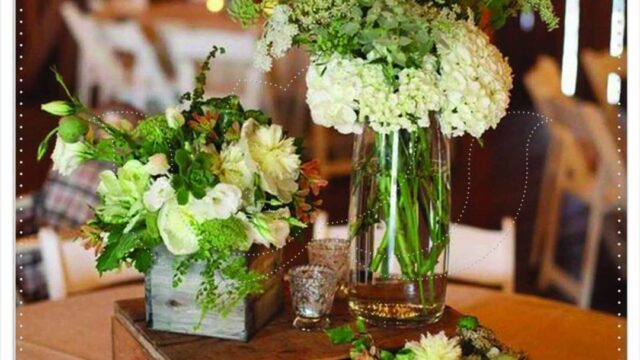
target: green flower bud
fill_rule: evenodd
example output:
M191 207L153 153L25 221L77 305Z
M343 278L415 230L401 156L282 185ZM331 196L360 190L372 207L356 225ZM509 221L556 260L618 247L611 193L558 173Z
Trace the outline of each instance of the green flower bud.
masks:
M66 116L74 114L76 111L74 104L68 101L54 101L41 105L41 109L51 114L59 116Z
M88 127L87 123L83 120L77 117L73 116L66 116L61 119L59 125L58 129L58 133L60 137L64 142L69 143L75 143L82 139L82 138L88 131Z
M473 316L462 316L458 321L458 328L463 329L471 330L475 330L478 327L479 323L477 318Z

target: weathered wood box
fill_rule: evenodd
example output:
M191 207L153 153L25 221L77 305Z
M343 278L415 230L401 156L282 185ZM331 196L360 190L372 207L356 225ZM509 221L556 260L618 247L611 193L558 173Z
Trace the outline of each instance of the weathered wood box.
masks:
M174 270L174 257L163 245L156 248L154 265L145 278L145 309L147 323L150 329L244 341L248 341L252 335L283 308L282 259L282 252L256 246L252 247L246 256L248 266L255 271L271 275L263 283L264 292L258 296L247 298L224 318L215 313L208 313L197 331L195 327L200 318L201 310L194 298L200 285L202 265L194 264L181 285L176 288L171 287Z

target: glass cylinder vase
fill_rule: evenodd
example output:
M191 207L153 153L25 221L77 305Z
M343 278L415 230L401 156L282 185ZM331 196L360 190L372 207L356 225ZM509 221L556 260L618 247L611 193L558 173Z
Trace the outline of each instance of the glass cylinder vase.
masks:
M376 326L397 327L410 327L438 321L443 314L447 280L450 210L450 173L448 140L442 135L436 119L432 115L429 127L380 133L366 126L362 133L355 136L349 213L351 277L349 293L349 306L352 314Z

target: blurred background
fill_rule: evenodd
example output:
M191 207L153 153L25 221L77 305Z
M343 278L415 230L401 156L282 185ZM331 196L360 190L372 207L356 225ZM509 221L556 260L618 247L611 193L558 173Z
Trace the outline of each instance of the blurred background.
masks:
M505 216L515 220L515 233L488 244L479 264L459 273L462 282L548 297L607 312L627 314L617 299L625 298L626 278L624 262L626 245L625 222L626 63L624 48L624 1L611 0L554 1L561 27L549 33L539 19L525 13L509 20L504 28L490 36L514 68L514 83L510 112L497 129L486 132L482 145L467 136L451 140L453 203L452 221L467 226L471 234L454 245L451 258L467 259L465 242L474 242L473 230L485 229L502 230ZM90 214L89 206L96 202L97 175L105 164L88 164L67 179L51 173L49 160L36 161L37 144L55 126L57 120L41 111L39 104L64 97L49 68L55 66L81 100L112 121L132 121L176 103L177 97L193 87L193 78L199 64L213 44L226 47L228 53L214 62L207 89L210 95L237 93L245 105L264 109L292 135L306 138L306 158L320 158L323 173L331 182L324 196L327 223L346 223L348 204L351 138L312 124L305 101L304 77L308 58L297 49L275 63L272 73L263 74L251 67L259 26L245 30L227 17L224 0L75 0L17 0L17 8L23 8L25 21L16 26L22 49L18 53L18 107L17 141L22 149L17 162L17 285L23 303L58 299L123 282L139 281L140 277L127 271L100 280L93 269L92 257L79 243L67 241ZM304 241L286 247L285 256L295 257L304 247ZM303 255L290 263L306 263ZM305 241L314 235L310 228ZM489 280L482 273L496 275Z

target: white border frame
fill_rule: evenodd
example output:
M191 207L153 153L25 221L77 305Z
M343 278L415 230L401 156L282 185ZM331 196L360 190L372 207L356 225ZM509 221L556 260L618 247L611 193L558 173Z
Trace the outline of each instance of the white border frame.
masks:
M640 293L640 220L640 194L639 190L640 178L640 105L637 100L640 99L640 70L637 66L640 62L640 23L636 21L627 21L628 26L627 31L627 56L628 67L627 94L628 115L627 122L627 182L628 186L627 203L627 285L627 331L626 338L628 359L640 359ZM627 19L638 19L640 15L640 2L636 0L627 0L628 11Z
M0 5L0 67L1 73L0 82L0 175L1 192L0 197L0 284L0 359L12 359L15 355L15 252L15 214L14 210L15 190L15 74L15 1L9 0L1 0Z
M0 266L0 359L11 359L15 358L15 320L16 309L15 296L15 152L15 48L16 15L15 1L1 0L0 5L0 97L0 175ZM640 359L640 281L640 220L640 193L638 186L640 179L640 105L636 99L640 99L640 69L634 66L628 66L627 95L632 101L628 101L627 181L628 187L627 222L628 226L627 237L627 268L628 278L627 301L627 331L626 338L628 359ZM635 65L640 64L640 21L627 21L628 63ZM627 0L627 19L640 19L640 2L633 0Z

